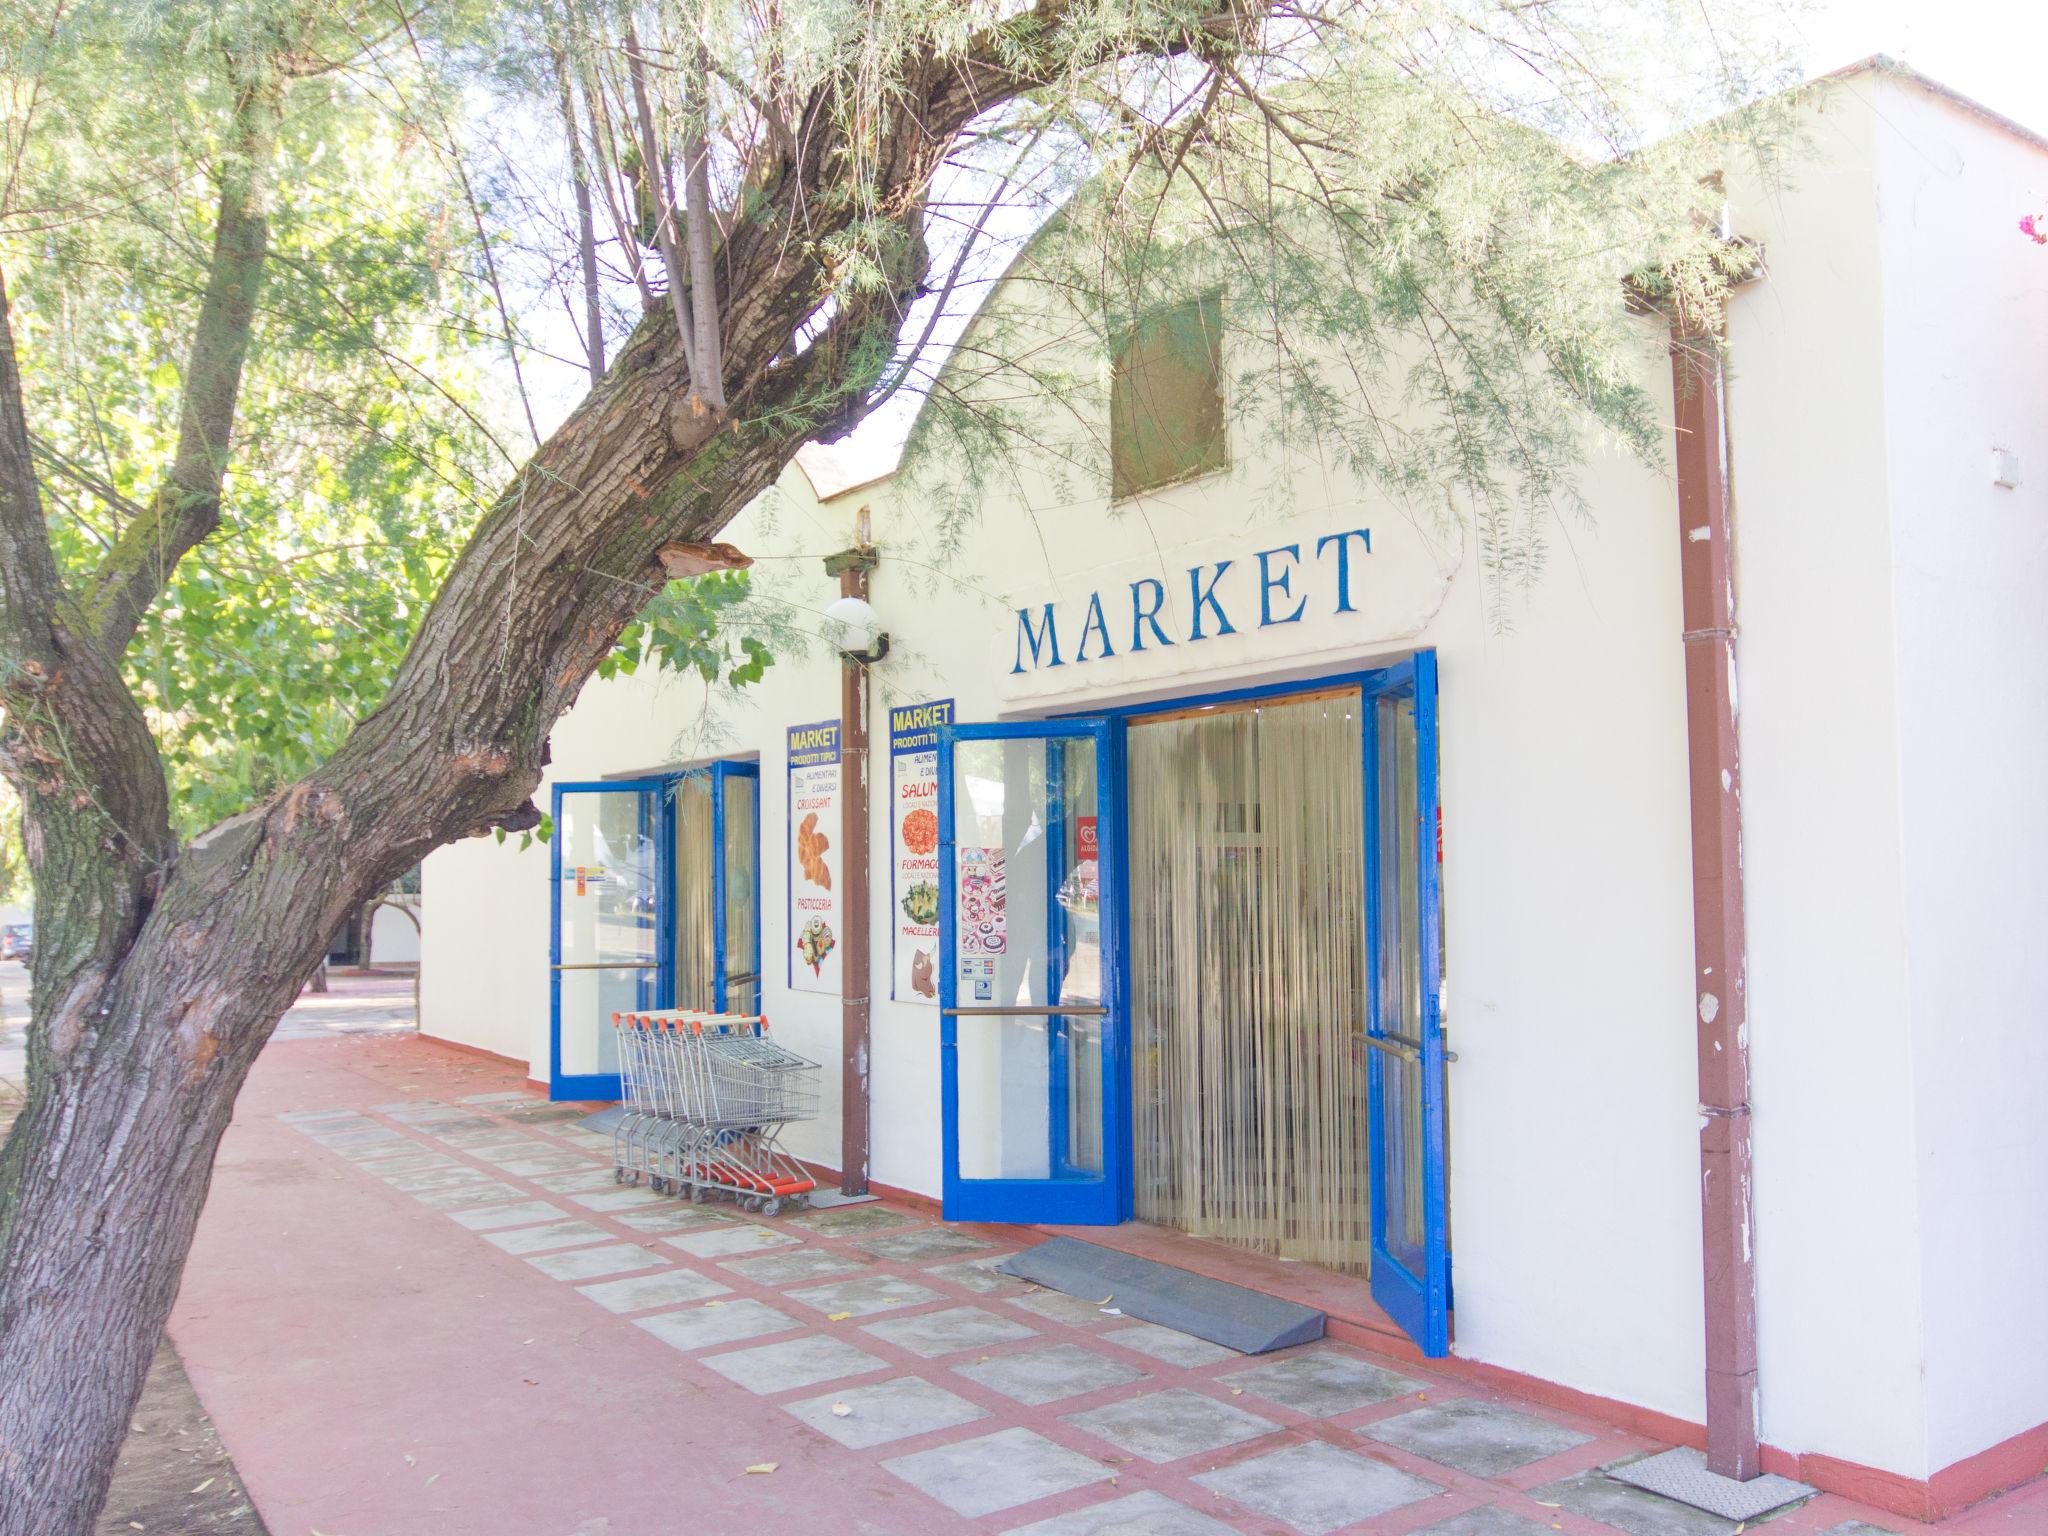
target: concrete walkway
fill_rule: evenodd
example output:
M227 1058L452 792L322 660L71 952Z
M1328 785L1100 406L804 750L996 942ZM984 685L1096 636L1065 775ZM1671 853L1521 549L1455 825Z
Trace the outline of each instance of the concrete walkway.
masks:
M879 1204L762 1220L613 1185L608 1142L574 1129L575 1113L520 1092L512 1070L411 1038L369 1036L281 1041L259 1063L224 1148L171 1334L263 1517L279 1536L658 1533L926 1532L1135 1533L1435 1532L1435 1536L1732 1536L1736 1526L1606 1480L1598 1468L1657 1448L1594 1422L1499 1398L1413 1366L1327 1342L1253 1360L1116 1314L1113 1298L1079 1300L1009 1282L990 1267L1027 1234L953 1227ZM1824 1496L1777 1518L1773 1530L1854 1536L1928 1529ZM2048 1489L2031 1488L1955 1519L1955 1532L2048 1534Z

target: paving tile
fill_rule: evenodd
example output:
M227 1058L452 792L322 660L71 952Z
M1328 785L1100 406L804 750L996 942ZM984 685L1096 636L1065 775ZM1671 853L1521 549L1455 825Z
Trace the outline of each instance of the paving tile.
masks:
M1529 1496L1635 1536L1730 1536L1738 1523L1615 1481L1593 1470L1534 1489Z
M950 1258L973 1252L985 1252L994 1245L943 1227L924 1227L916 1230L873 1238L856 1245L863 1252L884 1261L913 1262L929 1259Z
M522 1157L511 1161L497 1161L488 1157L483 1159L512 1177L529 1178L542 1174L587 1170L592 1166L589 1159L578 1157L564 1151L545 1156Z
M918 1217L877 1204L861 1204L809 1212L791 1218L792 1223L823 1235L844 1236L914 1225L926 1225Z
M539 1227L524 1227L483 1234L486 1240L510 1253L525 1255L613 1239L614 1234L585 1221L566 1221Z
M757 1284L773 1286L784 1286L865 1269L860 1260L842 1253L820 1248L798 1248L725 1261L723 1267Z
M1358 1432L1432 1461L1482 1477L1494 1477L1589 1442L1593 1437L1551 1421L1498 1404L1474 1399L1458 1399L1427 1405L1364 1427Z
M412 1193L489 1182L490 1175L479 1170L467 1168L454 1168L443 1170L427 1170L415 1173L395 1174L383 1179L389 1186L403 1193Z
M665 1261L646 1247L630 1243L615 1243L602 1246L576 1249L529 1258L528 1262L553 1278L572 1281L596 1278L659 1265Z
M922 1275L943 1280L967 1290L986 1295L1013 1295L1025 1289L1029 1283L995 1271L994 1266L1008 1255L992 1254L978 1258L924 1269Z
M552 1193L571 1193L620 1187L609 1168L591 1168L572 1172L538 1175L528 1181Z
M757 1395L768 1395L886 1369L888 1362L843 1340L825 1334L814 1333L783 1341L704 1359L704 1365Z
M690 1232L665 1239L668 1244L697 1257L717 1257L747 1253L775 1247L794 1246L799 1240L793 1236L757 1225L728 1225L704 1232Z
M337 1109L309 1110L282 1112L274 1117L280 1122L297 1127L347 1120L364 1120L368 1119L358 1110L345 1108Z
M434 1152L408 1150L402 1153L373 1160L357 1161L358 1168L379 1178L395 1174L417 1172L435 1168L463 1166L454 1160Z
M569 1196L575 1203L590 1209L607 1212L625 1210L661 1204L672 1198L643 1187L628 1186L609 1190L601 1189L586 1193L573 1193Z
M1438 1486L1382 1462L1317 1441L1294 1445L1194 1477L1192 1481L1309 1536L1316 1536L1400 1508L1442 1491Z
M1102 1335L1107 1340L1153 1357L1167 1364L1189 1368L1242 1357L1238 1352L1191 1335L1150 1323L1141 1323L1133 1326L1114 1330Z
M1551 1526L1494 1506L1489 1505L1467 1511L1423 1528L1414 1536L1549 1536Z
M1315 1417L1328 1417L1369 1405L1388 1402L1423 1389L1424 1385L1367 1361L1330 1349L1312 1349L1217 1377L1221 1383Z
M930 1289L893 1275L867 1274L831 1284L788 1292L789 1298L828 1315L843 1313L861 1316L947 1299Z
M1145 1372L1079 1345L1061 1344L1045 1348L1005 1354L955 1367L956 1373L1028 1406L1037 1406L1145 1378Z
M680 1350L696 1350L790 1330L798 1326L793 1318L759 1301L745 1300L707 1303L701 1306L635 1319L635 1324Z
M1157 1491L1146 1490L1011 1530L1007 1536L1234 1536L1233 1527L1190 1509Z
M482 1205L492 1205L519 1198L527 1192L511 1185L490 1181L413 1192L411 1198L433 1210L450 1211Z
M1096 1436L1150 1462L1160 1464L1242 1443L1280 1428L1274 1422L1186 1388L1171 1388L1061 1417L1062 1422Z
M1819 1536L1898 1536L1897 1532L1866 1522L1852 1519L1838 1523L1821 1532Z
M490 1205L451 1212L452 1219L469 1230L481 1232L550 1221L566 1215L561 1209L542 1201L522 1201L514 1203Z
M982 1437L883 1461L886 1470L963 1516L975 1518L1111 1478L1113 1469L1024 1428L1013 1428Z
M395 1118L417 1110L440 1107L435 1101L416 1099L409 1099L390 1103L367 1106L371 1113L387 1115Z
M406 1138L399 1132L375 1125L373 1121L360 1128L353 1127L333 1130L316 1129L308 1133L313 1139L331 1150L367 1146L382 1143L404 1142Z
M969 1349L979 1349L1036 1336L1036 1331L1013 1319L1001 1317L970 1305L935 1312L888 1319L863 1326L863 1331L926 1359Z
M518 1103L529 1102L533 1096L521 1091L502 1091L484 1094L463 1096L458 1102L470 1104Z
M408 1138L395 1136L362 1142L353 1142L345 1146L331 1146L328 1150L349 1161L364 1164L395 1158L411 1153L429 1151L423 1145Z
M1103 1302L1051 1290L1042 1290L1010 1299L1010 1305L1033 1313L1048 1320L1074 1327L1090 1327L1117 1320L1102 1310Z
M579 1287L581 1294L608 1310L617 1313L633 1312L697 1301L730 1293L730 1288L710 1278L684 1268L675 1268L655 1274L634 1276Z
M524 1144L515 1146L468 1149L469 1155L486 1164L509 1171L512 1165L527 1163L541 1158L544 1152L553 1154L555 1159L568 1164L568 1154L540 1143L534 1143L529 1138ZM571 1165L558 1168L545 1168L537 1171L541 1173L566 1173L572 1171ZM588 1164L574 1165L587 1168Z
M671 1202L657 1207L617 1214L612 1218L621 1224L643 1232L658 1233L689 1229L701 1229L711 1225L734 1222L735 1218L725 1212L681 1202Z
M803 1423L850 1449L860 1450L989 1418L988 1411L920 1377L908 1376L871 1385L855 1386L808 1400L784 1405L784 1410ZM834 1413L840 1406L850 1411L844 1414Z

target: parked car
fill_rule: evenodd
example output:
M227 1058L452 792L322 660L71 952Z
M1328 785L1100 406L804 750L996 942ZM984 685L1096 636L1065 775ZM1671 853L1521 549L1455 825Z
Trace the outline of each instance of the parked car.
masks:
M26 922L6 925L0 929L0 959L17 959L25 966L31 962L33 947L33 924Z

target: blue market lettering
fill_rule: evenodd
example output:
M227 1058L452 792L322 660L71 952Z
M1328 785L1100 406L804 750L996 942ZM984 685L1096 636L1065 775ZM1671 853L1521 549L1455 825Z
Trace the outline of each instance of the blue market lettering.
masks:
M1225 558L1211 565L1197 564L1186 569L1190 602L1187 632L1177 638L1165 629L1166 579L1148 576L1128 584L1130 654L1239 634L1217 586L1236 562ZM1256 552L1259 629L1302 622L1312 597L1305 571L1301 544L1289 544ZM1035 607L1017 608L1013 675L1067 666L1059 629L1059 603L1049 601ZM1310 561L1335 571L1334 614L1357 613L1352 588L1354 541L1361 556L1372 554L1370 529L1360 528L1330 533L1315 540ZM1110 608L1100 590L1088 593L1078 628L1068 632L1074 637L1073 665L1116 656L1110 628Z

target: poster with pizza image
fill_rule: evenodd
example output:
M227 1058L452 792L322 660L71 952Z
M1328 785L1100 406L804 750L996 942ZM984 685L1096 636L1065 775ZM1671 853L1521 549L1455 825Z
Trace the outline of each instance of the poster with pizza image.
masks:
M789 833L787 956L789 985L795 990L837 995L841 989L841 895L837 877L842 865L838 845L841 832L841 753L838 721L828 721L787 730Z
M939 903L938 742L940 730L953 721L953 700L895 706L890 710L892 859L892 998L901 1001L937 1003Z

